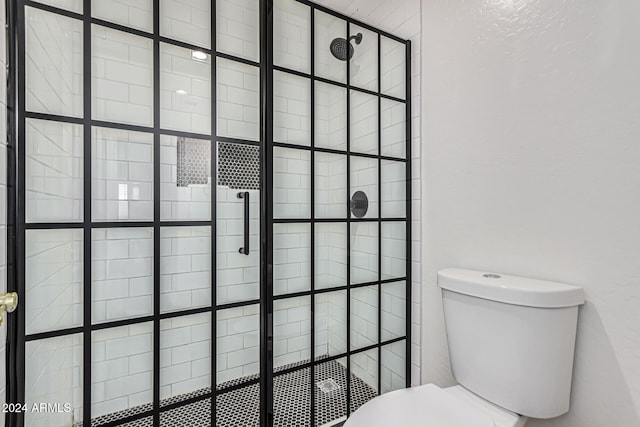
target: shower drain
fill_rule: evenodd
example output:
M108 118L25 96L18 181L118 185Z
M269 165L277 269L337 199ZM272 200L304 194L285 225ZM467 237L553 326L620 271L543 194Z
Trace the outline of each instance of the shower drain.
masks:
M330 378L329 378L322 381L317 382L316 384L321 391L326 394L334 391L340 389L340 386L336 383L334 379Z

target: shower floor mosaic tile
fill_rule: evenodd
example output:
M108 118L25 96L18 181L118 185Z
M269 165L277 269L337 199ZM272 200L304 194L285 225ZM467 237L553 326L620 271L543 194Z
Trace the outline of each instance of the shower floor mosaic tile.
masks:
M311 395L310 369L306 368L274 377L274 425L281 427L308 426ZM346 413L347 372L345 367L336 361L329 361L316 366L313 384L316 398L315 426L323 426L343 420ZM248 427L259 426L259 384L252 384L221 394L217 396L217 427ZM161 413L160 421L161 427L211 427L210 415L211 411L210 399L204 399ZM148 417L127 423L117 424L118 420L151 410L152 406L148 404L92 419L91 427L112 426L141 427L153 427L152 418ZM376 391L359 378L351 374L351 412L377 395ZM206 388L188 394L166 399L161 402L161 407L207 394L210 390ZM227 387L244 382L255 380L257 376L251 376L220 385ZM286 365L279 370L289 370L297 365ZM82 427L81 422L74 427Z

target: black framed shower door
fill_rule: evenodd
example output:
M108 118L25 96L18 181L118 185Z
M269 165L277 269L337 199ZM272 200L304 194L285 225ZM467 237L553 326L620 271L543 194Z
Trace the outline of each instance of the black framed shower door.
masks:
M410 385L411 265L411 42L305 0L282 0L193 2L190 8L174 0L147 0L133 6L88 0L66 2L15 0L8 2L9 41L8 128L8 287L21 295L19 309L8 317L7 402L19 404L6 417L7 425L115 426L120 425L330 425L338 423L375 395ZM350 52L348 61L329 48L340 44Z

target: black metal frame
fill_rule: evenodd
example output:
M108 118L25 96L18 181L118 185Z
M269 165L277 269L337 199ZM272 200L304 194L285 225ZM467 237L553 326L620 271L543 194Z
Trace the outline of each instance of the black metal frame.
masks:
M153 377L153 409L109 424L113 426L151 416L155 425L160 425L160 413L197 401L211 399L211 423L216 424L216 396L253 384L260 383L261 425L270 426L274 424L273 377L309 368L311 380L310 426L315 422L315 368L318 364L347 358L347 397L345 411L348 417L351 411L351 355L378 349L378 392L381 390L382 348L386 345L406 341L405 371L406 387L411 381L411 42L306 0L295 0L309 7L311 57L310 74L273 65L273 0L260 0L260 61L256 62L216 51L216 6L211 7L211 49L160 36L160 0L153 0L153 34L91 17L91 0L84 0L82 14L28 0L9 0L7 4L8 40L8 179L7 190L8 288L25 295L25 238L27 230L48 229L84 229L84 261L83 326L47 332L25 335L25 309L20 309L8 318L7 402L25 402L25 344L30 341L81 333L83 337L83 425L91 425L91 335L93 331L153 321L154 372ZM216 305L216 219L217 191L211 191L211 221L164 221L160 219L160 135L182 136L207 140L211 143L211 177L217 177L217 141L261 146L260 297L256 300ZM79 20L83 22L83 44L84 102L83 119L26 111L25 86L25 10L27 6ZM83 221L75 223L27 223L25 219L26 172L25 137L26 121L30 118L83 125L84 159ZM92 229L153 227L154 315L97 324L91 323L91 239ZM150 127L92 120L91 104L91 27L95 24L153 40L153 123ZM93 222L91 212L92 127L101 127L153 133L153 191L154 221L122 222ZM211 313L211 392L160 408L160 320L200 313ZM211 269L212 301L211 306L168 313L160 313L160 230L166 226L206 226L211 228ZM210 54L211 66L211 135L162 129L160 125L160 42ZM378 92L350 86L350 61L346 63L346 84L315 76L315 10L345 20L348 36L351 24L373 31L377 36L378 60ZM347 218L315 218L315 152L345 155L347 164L347 207L351 190L350 173L351 156L376 159L378 168L378 216L371 219L352 218L347 209ZM260 378L218 390L216 386L216 315L219 310L260 304ZM222 58L260 68L260 142L217 136L216 58ZM273 225L281 223L309 223L311 236L311 282L309 291L278 295L273 295ZM311 91L311 146L301 146L273 141L273 75L275 70L309 79ZM273 147L310 151L311 210L309 219L276 219L273 214ZM273 372L273 301L308 295L311 306L311 361ZM347 227L347 282L341 287L315 289L315 223L345 223ZM347 306L347 349L345 353L317 360L315 352L315 295L346 290ZM347 115L347 148L343 151L315 146L315 82L326 83L346 89ZM378 97L378 155L351 152L350 117L351 90ZM351 223L376 222L378 226L378 281L351 285ZM378 335L376 344L359 349L351 349L351 289L378 285ZM381 93L381 42L383 36L406 46L406 96L404 100ZM382 98L406 104L406 157L401 159L382 155L381 116ZM406 163L406 214L404 218L382 218L382 160ZM406 324L404 336L382 342L382 284L405 280L406 284ZM387 222L405 222L406 238L406 276L382 281L382 223ZM24 426L24 413L8 413L6 420L9 426Z

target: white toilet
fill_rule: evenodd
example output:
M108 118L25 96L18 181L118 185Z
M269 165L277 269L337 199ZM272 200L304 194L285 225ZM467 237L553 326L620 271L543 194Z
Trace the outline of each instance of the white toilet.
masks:
M452 370L459 385L447 388L429 384L387 393L369 401L352 414L343 427L375 427L380 426L429 427L523 427L528 418L553 418L569 411L569 402L578 311L578 306L584 303L583 288L559 283L460 269L448 268L438 272L438 284L442 288L444 313Z

